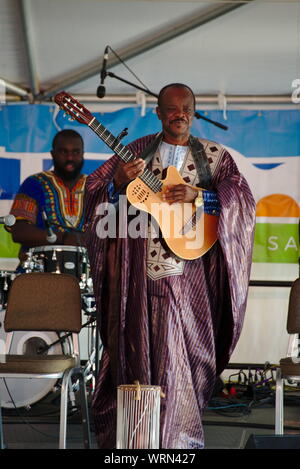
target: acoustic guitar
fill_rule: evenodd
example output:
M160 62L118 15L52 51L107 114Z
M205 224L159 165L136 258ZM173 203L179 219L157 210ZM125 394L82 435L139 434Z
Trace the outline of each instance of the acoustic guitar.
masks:
M168 186L180 184L188 185L199 191L204 190L190 185L185 182L175 167L171 166L167 168L166 179L159 180L147 167L143 174L129 183L126 190L126 194L129 201L133 206L150 214L157 222L164 240L168 247L177 257L187 260L197 259L205 254L217 240L218 216L204 213L204 207L197 207L192 203L179 203L169 204L163 200L162 195ZM81 123L89 126L125 164L137 157L110 132L78 101L66 92L60 92L54 98L59 107L74 119Z

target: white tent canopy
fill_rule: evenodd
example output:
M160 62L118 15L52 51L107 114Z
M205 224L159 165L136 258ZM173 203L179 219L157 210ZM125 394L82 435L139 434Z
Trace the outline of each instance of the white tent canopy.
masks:
M100 83L100 73L105 47L110 46L107 67L108 72L157 93L163 85L176 81L190 85L203 102L220 102L220 96L225 95L228 102L271 102L291 104L292 84L300 75L300 3L296 1L259 0L239 1L172 1L154 0L150 1L124 0L0 0L0 77L7 93L6 99L22 99L34 102L50 100L57 91L64 89L73 94L89 96L91 100L97 101L96 90ZM105 100L134 96L137 90L131 85L108 76L105 81L106 93ZM141 84L126 66L141 80Z

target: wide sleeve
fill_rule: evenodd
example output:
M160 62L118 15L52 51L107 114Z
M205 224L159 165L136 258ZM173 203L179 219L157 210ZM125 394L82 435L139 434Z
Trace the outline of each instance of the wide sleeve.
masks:
M223 156L217 169L214 181L221 207L218 231L218 237L223 253L227 270L229 283L234 327L231 345L229 352L229 356L235 347L242 328L246 306L252 259L252 255L255 220L255 214L256 204L248 184L244 177L239 171L236 164L230 154L225 150Z

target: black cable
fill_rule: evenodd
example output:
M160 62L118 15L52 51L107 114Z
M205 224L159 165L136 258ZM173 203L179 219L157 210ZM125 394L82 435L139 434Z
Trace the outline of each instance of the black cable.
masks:
M216 421L202 420L202 424L208 426L219 426L226 427L224 426L235 427L252 428L265 429L269 429L274 430L275 427L274 424L265 424L245 422L228 421ZM300 430L300 427L292 426L286 426L286 425L283 427L287 430Z
M19 418L21 419L22 423L27 425L34 431L42 435L53 439L57 439L57 435L50 435L43 432L37 429L24 418L23 417L19 411L14 401L7 385L6 380L7 379L3 378L3 381L6 388L8 394L10 398L15 410L17 413Z
M117 53L109 46L108 47L118 59L127 69L138 81L151 95L151 93L149 89L138 77L129 67Z

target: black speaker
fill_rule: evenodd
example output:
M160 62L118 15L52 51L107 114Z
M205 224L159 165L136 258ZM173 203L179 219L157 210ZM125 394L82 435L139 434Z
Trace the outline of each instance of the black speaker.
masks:
M247 441L244 449L300 449L300 435L256 435L252 434Z

